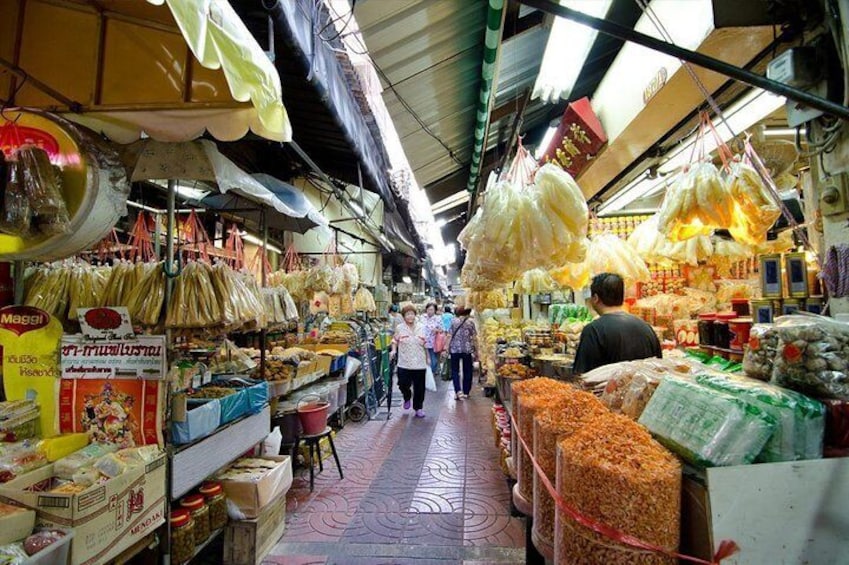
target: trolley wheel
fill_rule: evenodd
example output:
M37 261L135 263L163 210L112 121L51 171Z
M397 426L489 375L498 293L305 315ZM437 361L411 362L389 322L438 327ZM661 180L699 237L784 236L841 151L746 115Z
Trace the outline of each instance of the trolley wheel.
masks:
M366 416L366 410L364 405L360 402L354 402L347 410L347 415L349 419L353 422L361 422Z

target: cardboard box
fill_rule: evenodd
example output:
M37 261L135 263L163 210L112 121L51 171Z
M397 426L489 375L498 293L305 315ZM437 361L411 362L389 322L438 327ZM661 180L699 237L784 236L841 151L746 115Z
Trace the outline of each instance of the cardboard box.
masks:
M259 517L253 520L231 521L226 528L224 534L224 550L223 565L259 565L281 538L285 530L285 517L286 495L282 493L260 512Z
M307 344L299 345L300 348L310 351L317 351L330 350L337 351L341 353L346 354L350 351L351 347L348 343L329 343L327 344Z
M23 475L0 486L0 500L35 510L37 524L41 525L75 529L75 535L71 552L71 564L76 565L95 565L107 562L165 523L166 456L163 455L147 465L130 468L122 475L77 494L56 494L44 492L54 481L52 464Z
M316 371L323 376L325 376L329 374L331 366L333 362L333 357L326 355L317 355L315 361Z
M268 472L259 480L254 482L220 479L222 485L227 498L234 503L247 518L252 519L257 518L263 509L271 503L281 492L284 496L291 486L293 480L291 458L287 456L266 456L261 458L279 462L276 467Z
M0 516L0 546L22 540L31 534L35 524L36 514L33 510L29 510L18 506L7 505L4 504L0 506Z

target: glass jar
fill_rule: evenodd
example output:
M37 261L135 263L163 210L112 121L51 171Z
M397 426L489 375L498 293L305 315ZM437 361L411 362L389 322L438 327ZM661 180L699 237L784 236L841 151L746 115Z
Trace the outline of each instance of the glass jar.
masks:
M181 507L189 511L195 524L195 544L198 545L205 543L211 534L209 510L205 502L204 496L200 494L185 496L180 502Z
M713 327L717 313L706 313L699 315L698 325L699 343L700 347L709 347L713 345Z
M730 349L731 335L729 324L730 320L737 318L737 314L734 312L723 312L717 314L713 327L713 345L718 348L727 350Z
M181 508L172 511L170 515L171 533L171 561L177 565L186 563L194 557L195 547L195 524L189 511Z
M214 531L224 527L228 521L228 516L226 498L222 487L220 483L212 482L206 482L200 487L199 491L205 498L209 511L210 530Z

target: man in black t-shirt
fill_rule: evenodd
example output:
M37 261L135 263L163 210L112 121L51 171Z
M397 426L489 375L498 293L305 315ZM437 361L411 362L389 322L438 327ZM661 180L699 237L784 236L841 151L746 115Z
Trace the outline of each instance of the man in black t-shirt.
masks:
M592 279L590 305L600 316L585 327L582 332L574 364L574 373L583 374L601 366L614 363L662 356L661 345L653 329L644 321L624 311L622 307L624 299L624 281L618 274L604 273L596 276Z

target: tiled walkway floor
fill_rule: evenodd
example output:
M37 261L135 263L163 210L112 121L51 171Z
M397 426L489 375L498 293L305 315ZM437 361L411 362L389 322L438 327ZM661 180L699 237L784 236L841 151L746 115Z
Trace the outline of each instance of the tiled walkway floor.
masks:
M325 462L324 472L316 476L315 490L310 494L308 469L297 470L295 481L288 495L286 533L264 563L271 565L310 564L344 565L469 564L524 563L524 521L510 516L510 493L499 466L498 453L493 444L490 422L491 402L477 386L468 400L454 401L452 384L440 381L438 392L428 392L425 403L426 419L417 419L400 407L397 389L390 419L347 424L338 434L335 442L342 461L345 478L340 480L332 459ZM385 405L379 410L385 418Z

